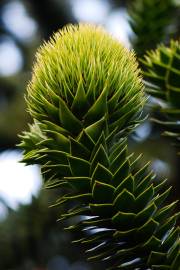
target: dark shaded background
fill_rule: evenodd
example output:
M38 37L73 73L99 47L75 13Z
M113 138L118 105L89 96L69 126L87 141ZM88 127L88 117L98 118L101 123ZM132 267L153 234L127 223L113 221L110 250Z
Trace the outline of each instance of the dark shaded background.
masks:
M41 44L43 39L47 40L52 33L65 25L69 23L76 23L79 19L72 8L72 1L60 0L19 0L15 1L5 0L1 0L0 3L0 152L7 150L16 151L16 145L19 141L18 135L24 130L28 129L28 122L32 122L26 111L26 107L24 99L24 95L27 83L31 77L31 71L36 49ZM6 176L1 174L0 185L0 208L5 209L5 214L0 216L0 270L82 270L99 269L99 266L93 265L93 269L84 259L83 251L75 245L71 244L72 236L63 231L61 224L56 222L58 215L59 209L54 208L49 209L49 205L53 198L60 195L53 191L41 191L38 196L32 198L31 204L20 204L15 208L11 207L1 193L1 179ZM157 172L159 179L168 177L170 183L174 186L174 190L171 196L178 198L180 193L178 176L180 171L180 163L176 154L176 150L171 144L170 139L160 137L162 131L159 127L147 120L137 130L130 139L130 149L137 154L143 152L144 154L144 160L151 160L153 169ZM131 1L105 1L97 1L90 2L101 2L109 6L108 13L109 19L112 14L124 12ZM16 32L11 25L16 25L15 21L17 18L18 6L23 14L21 25L25 24L24 28L16 27ZM12 48L16 51L17 56L13 63L11 52ZM14 175L12 181L16 181L19 175ZM148 105L145 112L150 113ZM102 21L106 25L106 17ZM2 166L0 162L0 171L2 172ZM133 36L130 37L133 45ZM175 36L179 35L176 31Z

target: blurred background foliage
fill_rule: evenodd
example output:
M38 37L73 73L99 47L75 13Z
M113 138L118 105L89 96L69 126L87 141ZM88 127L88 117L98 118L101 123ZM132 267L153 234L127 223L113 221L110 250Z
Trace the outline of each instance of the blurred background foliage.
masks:
M31 77L31 72L36 50L43 40L48 40L52 33L67 24L81 21L99 23L103 25L129 47L134 49L139 57L142 57L146 50L155 49L160 42L168 45L171 38L179 38L180 30L180 0L134 0L130 1L120 0L13 0L0 0L0 155L0 168L1 172L0 185L0 269L5 270L89 270L93 267L85 262L82 250L70 243L72 236L64 232L60 223L55 222L58 216L59 209L49 207L49 202L58 195L52 191L39 191L27 202L20 202L15 206L9 202L3 192L2 185L6 182L8 171L12 171L12 181L16 182L20 175L12 169L11 165L6 165L6 172L3 166L4 153L8 151L17 151L16 145L19 141L18 134L27 129L28 124L31 120L26 110L24 96L27 83ZM179 158L176 154L176 150L171 144L171 138L161 137L164 127L150 121L150 116L136 131L130 138L130 151L137 153L143 153L145 161L152 160L152 167L156 172L159 179L168 177L170 183L174 188L172 195L173 199L178 198L180 194L179 182L180 168ZM150 98L144 111L144 115L149 114L153 117L158 118L157 112L151 109L157 102L154 98ZM11 182L8 187L12 197L14 192ZM41 177L36 173L34 182ZM16 188L24 192L23 185ZM23 181L26 186L26 172ZM93 269L99 269L95 264Z

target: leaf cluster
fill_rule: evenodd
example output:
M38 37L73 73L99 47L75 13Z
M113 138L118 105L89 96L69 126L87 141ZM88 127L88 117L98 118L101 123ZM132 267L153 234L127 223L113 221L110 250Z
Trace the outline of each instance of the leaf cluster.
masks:
M24 150L24 160L27 164L40 163L46 187L59 189L63 194L55 203L56 207L65 204L67 211L61 213L60 220L68 219L71 224L67 229L72 231L79 232L82 237L76 241L84 245L90 259L107 262L107 269L166 269L177 270L180 262L179 249L179 228L175 226L179 214L172 213L177 202L170 204L163 204L170 190L165 188L165 182L157 184L154 173L148 170L148 164L139 169L138 160L127 152L127 134L132 131L140 122L140 114L145 98L141 79L133 53L129 52L120 44L103 30L93 26L80 24L79 26L70 26L59 32L47 43L38 52L32 80L28 88L27 101L30 112L34 119L34 123L22 137L21 146Z
M170 136L174 138L178 147L179 147L180 133L180 125L179 121L180 117L180 69L179 71L180 63L180 42L172 40L170 46L168 47L161 45L154 51L148 51L141 61L143 66L143 74L147 85L146 89L148 93L154 97L161 99L163 102L162 106L159 107L159 110L162 116L162 119L154 119L157 123L163 126L167 131L163 134Z

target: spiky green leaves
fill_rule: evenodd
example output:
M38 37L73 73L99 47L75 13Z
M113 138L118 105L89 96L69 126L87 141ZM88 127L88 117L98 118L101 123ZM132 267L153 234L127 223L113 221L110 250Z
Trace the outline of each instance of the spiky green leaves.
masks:
M155 97L158 97L171 104L174 108L179 109L180 107L180 49L180 41L171 41L170 48L163 45L161 45L154 51L148 51L141 63L144 65L144 71L143 73L145 78L152 83L150 91ZM154 91L151 92L152 88Z
M159 269L170 269L173 264L177 266L179 246L177 239L178 232L174 227L177 217L176 215L170 216L173 205L160 208L161 203L166 198L169 189L160 195L159 191L163 185L153 184L153 175L146 172L147 166L139 170L136 163L127 153L127 148L125 136L139 121L138 114L144 102L144 97L142 85L134 55L124 48L101 28L87 25L70 26L59 32L46 44L40 49L35 66L32 80L28 88L27 100L30 112L35 121L29 132L24 134L21 145L24 150L24 162L29 163L37 163L41 165L46 187L60 189L61 197L57 200L56 205L67 204L68 211L61 213L60 219L76 217L69 229L79 231L83 237L77 241L85 244L90 257L99 261L107 260L112 269L143 269L161 266ZM176 245L171 244L174 239Z
M29 85L28 90L27 100L30 112L34 118L41 122L49 121L61 127L74 136L80 133L81 130L105 117L108 123L108 131L113 131L116 127L121 130L130 126L130 122L138 117L138 112L142 108L144 101L144 97L141 80L134 55L126 49L116 40L101 28L93 26L81 24L77 26L68 26L54 35L49 42L42 46L37 54L37 61L34 68L32 80Z
M143 65L144 69L144 78L151 83L147 85L147 91L153 96L161 99L166 104L160 110L165 117L162 122L161 119L156 120L159 124L163 124L168 131L167 134L172 136L180 140L180 122L179 124L180 116L180 41L171 41L170 47L165 47L164 45L160 45L155 51L149 51L141 61Z
M148 164L140 169L133 169L133 158L127 155L127 146L125 140L116 145L116 150L110 149L111 155L109 155L109 148L105 141L103 147L100 139L94 146L92 151L91 160L85 170L81 165L82 160L76 159L76 166L82 168L80 173L81 177L71 177L63 179L72 186L71 194L66 194L56 203L63 204L79 199L77 207L69 210L69 212L61 215L61 219L71 218L75 216L80 218L78 223L74 224L67 229L74 231L79 231L82 238L77 240L85 246L89 259L96 260L105 260L110 267L109 269L148 269L175 269L173 265L177 265L179 261L179 230L174 227L178 216L177 214L171 215L174 208L177 202L163 206L163 204L170 190L161 191L164 185L155 183L153 173L148 171ZM94 159L96 159L96 168L93 164ZM86 177L82 177L83 171ZM127 262L127 268L125 267Z

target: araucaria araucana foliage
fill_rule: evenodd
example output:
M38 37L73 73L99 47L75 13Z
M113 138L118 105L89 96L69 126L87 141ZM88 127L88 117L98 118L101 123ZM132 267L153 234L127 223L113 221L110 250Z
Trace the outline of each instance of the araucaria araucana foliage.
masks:
M59 205L66 204L69 210L61 214L60 219L69 219L73 224L67 228L72 231L80 231L82 238L77 240L84 245L89 258L99 261L106 260L108 269L168 269L177 270L179 265L179 229L175 227L178 214L171 214L177 202L163 206L170 189L164 190L164 182L157 184L154 180L154 174L148 170L148 164L139 170L138 159L127 153L127 134L136 127L140 120L140 115L145 99L142 82L134 55L126 49L116 40L99 27L81 24L77 26L69 26L54 35L51 40L43 45L38 52L32 80L28 88L27 101L30 112L35 122L30 128L30 132L24 133L21 146L24 150L24 161L28 164L37 163L41 165L42 172L46 186L50 188L59 188L63 194L55 204Z
M172 40L169 47L162 45L158 46L157 50L147 52L144 57L141 61L143 66L143 75L147 83L147 92L154 97L159 99L164 102L162 102L162 106L159 106L159 110L161 114L161 119L155 119L153 120L165 127L165 131L164 134L173 137L175 140L177 147L180 148L180 41L174 41Z

